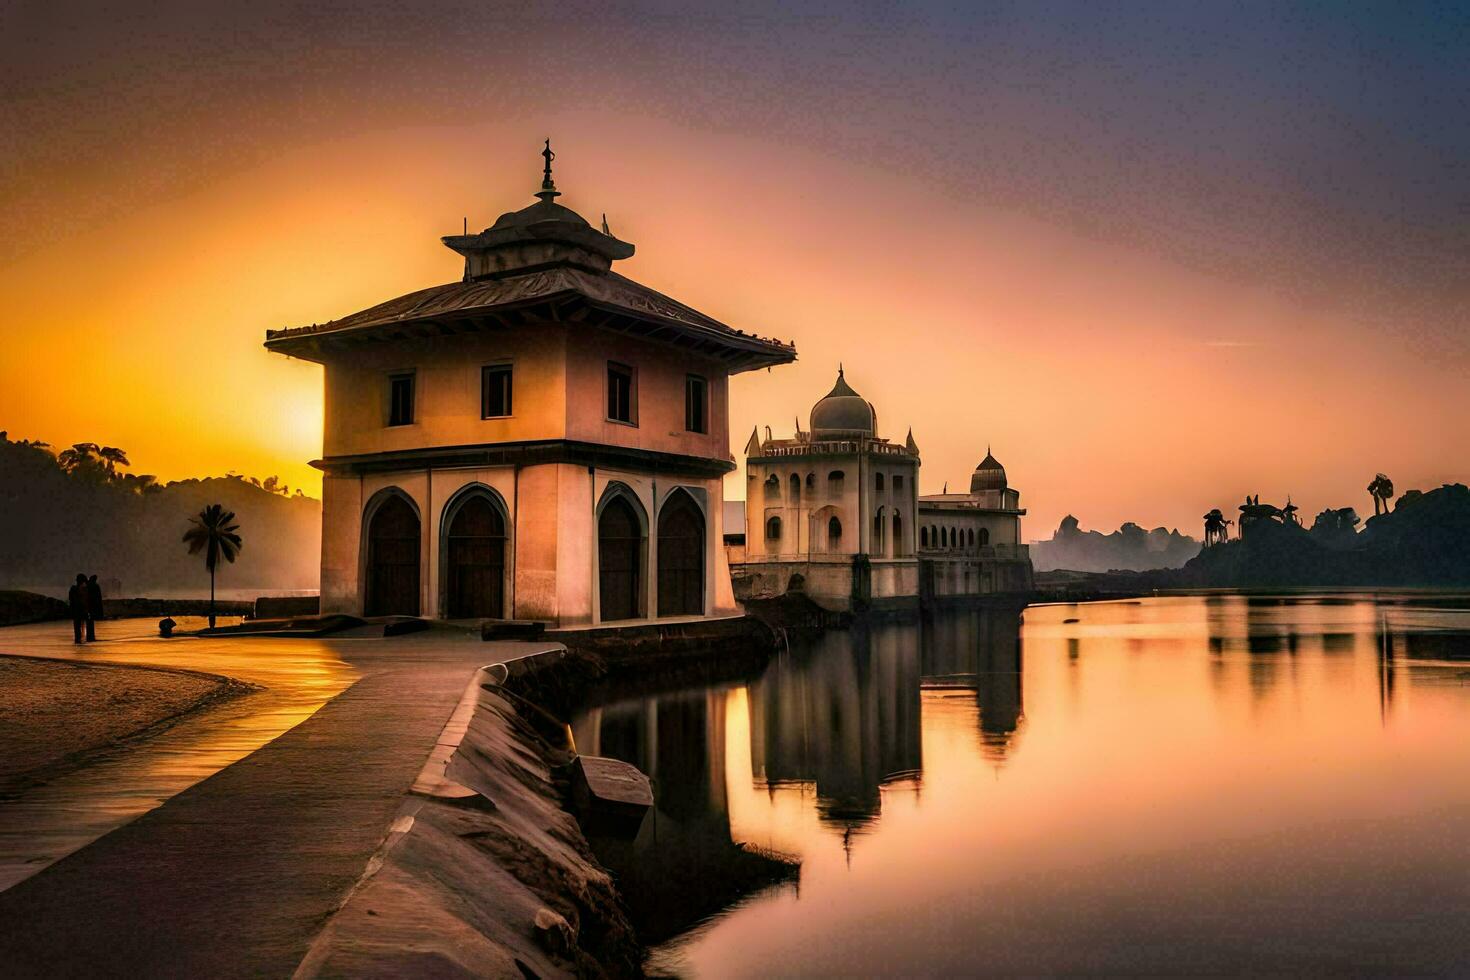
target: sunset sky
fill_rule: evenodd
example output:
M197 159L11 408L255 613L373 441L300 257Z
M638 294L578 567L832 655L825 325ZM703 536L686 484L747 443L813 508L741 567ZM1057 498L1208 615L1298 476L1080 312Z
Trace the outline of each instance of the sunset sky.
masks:
M786 436L845 364L850 384L876 404L881 434L900 441L911 424L923 454L922 490L962 487L990 443L1029 508L1025 537L1046 538L1066 512L1105 530L1127 520L1200 532L1199 515L1253 493L1312 515L1330 505L1372 512L1365 486L1382 469L1402 491L1470 477L1470 7L1341 4L858 4L683 5L310 3L95 5L21 1L0 6L0 429L62 445L86 439L127 448L136 470L169 479L237 471L320 490L321 368L264 352L265 329L332 319L417 288L458 279L462 262L437 240L527 204L539 178L541 139L552 137L561 201L639 248L618 270L738 328L797 342L798 364L736 378L731 390L731 445L737 454L755 423Z

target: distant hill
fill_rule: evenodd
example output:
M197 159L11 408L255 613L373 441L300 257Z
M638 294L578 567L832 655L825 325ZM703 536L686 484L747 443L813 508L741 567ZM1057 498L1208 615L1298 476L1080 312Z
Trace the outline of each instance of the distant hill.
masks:
M1038 571L1061 569L1095 572L1114 570L1142 570L1180 567L1200 552L1200 542L1177 531L1159 527L1148 531L1130 521L1107 535L1097 531L1082 531L1076 517L1068 514L1050 540L1033 542L1030 547L1033 566Z
M120 450L83 444L54 454L44 444L10 440L0 431L0 588L45 586L64 589L79 571L120 582L123 595L140 595L152 590L208 590L208 579L200 556L190 556L181 539L191 519L207 504L218 503L235 512L244 544L238 562L221 567L219 588L269 591L314 590L318 587L321 508L318 499L276 491L274 478L260 484L239 476L188 479L161 485L151 477L125 473L126 457Z

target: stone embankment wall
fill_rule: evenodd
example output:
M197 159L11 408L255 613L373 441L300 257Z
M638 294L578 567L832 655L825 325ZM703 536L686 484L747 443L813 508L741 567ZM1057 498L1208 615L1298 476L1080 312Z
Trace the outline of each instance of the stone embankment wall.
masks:
M559 651L479 671L364 876L320 934L298 970L297 977L342 976L641 976L641 951L609 874L599 865L573 816L564 810L557 769L572 759L568 734L529 706L503 685L508 673L534 671L539 660L553 667L565 654Z

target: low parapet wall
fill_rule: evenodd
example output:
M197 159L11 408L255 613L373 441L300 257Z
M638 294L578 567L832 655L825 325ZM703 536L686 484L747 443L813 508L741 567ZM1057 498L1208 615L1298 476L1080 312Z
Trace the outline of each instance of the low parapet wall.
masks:
M556 770L571 760L570 739L559 746L555 719L517 710L520 698L505 685L506 679L564 662L566 649L559 647L534 656L480 670L468 688L361 880L315 940L296 976L505 976L641 975L641 951L609 874L599 865L573 816L564 809Z

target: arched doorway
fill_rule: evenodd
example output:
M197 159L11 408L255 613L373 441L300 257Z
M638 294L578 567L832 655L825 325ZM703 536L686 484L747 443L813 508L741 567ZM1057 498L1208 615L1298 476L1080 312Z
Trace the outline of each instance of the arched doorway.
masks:
M450 513L445 539L445 617L455 619L502 618L505 613L506 522L501 511L484 492L470 493Z
M622 494L612 496L604 507L598 523L599 547L599 594L600 620L607 621L637 618L640 614L643 538L641 523L633 507Z
M698 615L704 612L705 524L702 512L688 493L681 490L672 493L659 513L657 534L658 546L658 564L657 575L659 616Z
M391 493L371 514L368 535L367 587L364 611L367 616L401 615L416 616L420 614L420 518L406 498L397 493Z

